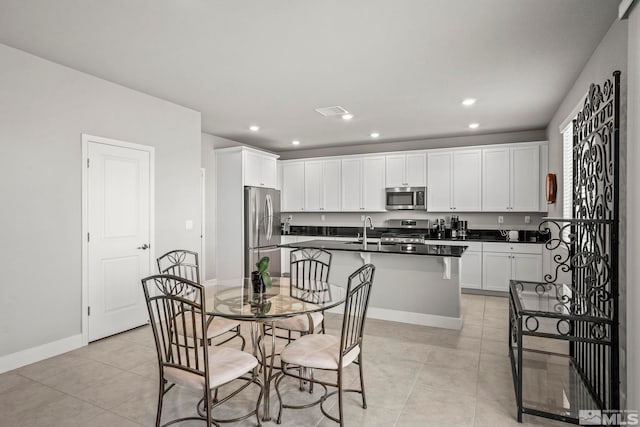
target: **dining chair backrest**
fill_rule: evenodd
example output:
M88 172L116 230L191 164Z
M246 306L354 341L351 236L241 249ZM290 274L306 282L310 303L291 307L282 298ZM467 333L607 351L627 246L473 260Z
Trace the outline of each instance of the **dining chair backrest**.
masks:
M198 253L187 250L174 250L164 254L157 259L158 271L161 274L167 274L177 276L200 284L200 279Z
M311 281L328 282L330 270L332 254L329 252L321 249L303 248L292 251L290 255L290 283L292 287L308 290L309 286L314 286Z
M340 358L341 358L362 343L363 332L375 270L375 266L371 264L365 264L348 277L347 294L345 302L341 334Z
M177 276L163 274L152 276L142 279L142 283L156 346L158 359L162 369L172 368L198 375L204 377L204 382L208 387L208 349L206 337L207 316L200 315L204 310L205 293L203 286L197 283Z

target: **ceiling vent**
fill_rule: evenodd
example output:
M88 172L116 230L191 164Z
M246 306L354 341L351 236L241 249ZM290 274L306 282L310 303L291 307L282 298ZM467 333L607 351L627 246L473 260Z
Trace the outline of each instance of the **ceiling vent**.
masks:
M330 107L323 107L315 109L315 111L322 115L326 117L335 116L341 116L345 114L348 114L348 111L344 108L340 106L332 106Z

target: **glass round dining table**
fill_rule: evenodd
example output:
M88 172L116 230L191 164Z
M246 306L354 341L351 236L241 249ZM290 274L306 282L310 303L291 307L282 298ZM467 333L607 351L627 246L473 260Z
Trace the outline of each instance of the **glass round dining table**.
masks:
M336 307L346 300L346 289L338 285L317 280L303 279L296 280L296 286L292 286L289 277L272 277L272 286L262 294L254 292L250 279L226 280L205 288L205 310L208 315L224 317L251 322L251 337L254 356L258 358L262 366L263 404L263 421L270 421L270 388L272 379L277 375L273 373L276 354L276 337L274 322L279 319L301 315L308 315L310 328L313 334L313 325L310 314ZM265 340L270 327L270 351L267 351L267 339Z

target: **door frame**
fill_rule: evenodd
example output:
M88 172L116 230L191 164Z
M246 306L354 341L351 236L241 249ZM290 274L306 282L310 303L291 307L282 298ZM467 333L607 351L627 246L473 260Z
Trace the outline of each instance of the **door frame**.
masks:
M81 169L82 173L81 216L81 240L82 244L81 255L81 324L82 346L87 345L89 333L88 322L88 245L87 236L88 228L88 148L90 143L96 143L115 146L117 147L144 151L149 153L149 199L149 269L150 273L155 274L155 156L155 147L85 134L81 134L82 144L82 150Z
M205 242L206 228L206 169L201 167L200 172L201 194L201 222L200 245L200 258L199 260L200 264L199 268L200 272L200 279L203 284L206 280L206 246Z

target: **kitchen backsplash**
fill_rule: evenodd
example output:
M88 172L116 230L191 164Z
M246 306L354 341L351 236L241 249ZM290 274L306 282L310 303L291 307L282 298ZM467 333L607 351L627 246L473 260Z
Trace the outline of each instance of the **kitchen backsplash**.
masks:
M333 226L362 226L361 215L368 215L372 217L374 226L386 227L388 219L427 219L434 220L438 218L445 218L448 224L451 213L445 214L429 213L417 211L391 211L387 212L370 213L350 212L323 213L317 212L297 212L289 213L285 212L281 214L281 222L284 223L290 215L292 217L290 225ZM537 229L543 218L546 214L538 213L459 213L459 219L468 221L468 229L497 229L502 228L506 229L533 230ZM504 222L499 225L498 220L499 215L503 217ZM530 224L525 223L525 216L530 216Z

